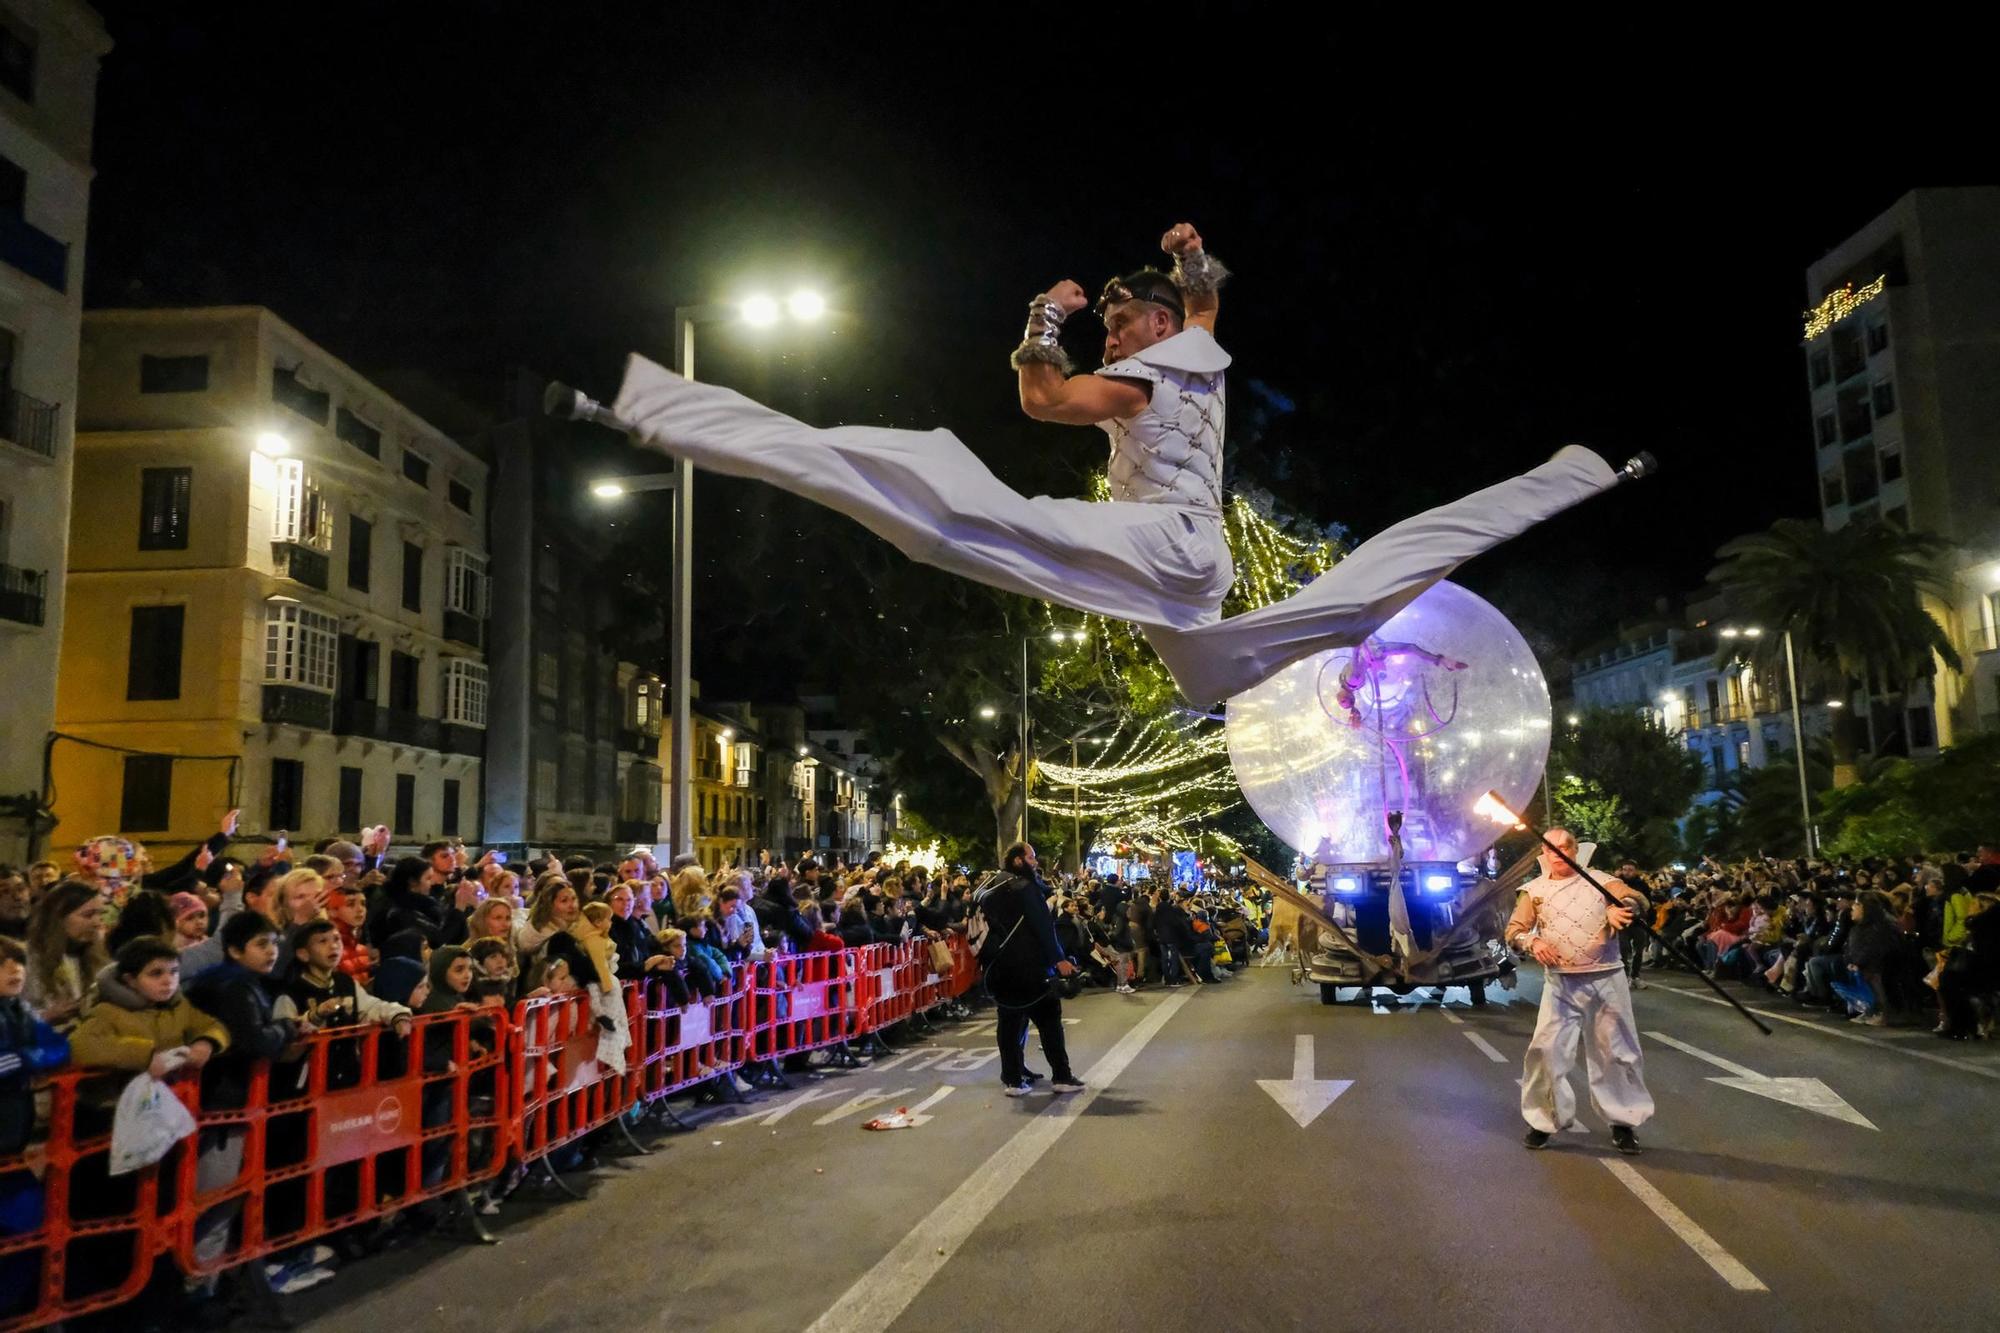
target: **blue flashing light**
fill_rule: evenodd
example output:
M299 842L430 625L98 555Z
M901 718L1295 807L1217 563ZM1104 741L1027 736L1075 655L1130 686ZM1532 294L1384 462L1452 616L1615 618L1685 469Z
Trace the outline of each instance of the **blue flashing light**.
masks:
M1347 894L1358 892L1361 886L1360 881L1357 877L1350 875L1336 877L1333 882L1333 888L1336 893Z
M1456 881L1453 876L1446 874L1430 874L1425 877L1424 885L1427 890L1434 893L1446 892L1456 888Z

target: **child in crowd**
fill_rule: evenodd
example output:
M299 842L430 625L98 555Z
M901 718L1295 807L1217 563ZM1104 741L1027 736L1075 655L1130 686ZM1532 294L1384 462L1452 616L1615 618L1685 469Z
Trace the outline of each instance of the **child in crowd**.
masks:
M16 939L0 936L0 1161L20 1156L26 1148L36 1120L34 1076L61 1067L70 1058L69 1042L29 1009L21 999L27 980L26 951ZM24 1165L0 1171L0 1239L37 1230L44 1221L43 1187L35 1172ZM40 1274L41 1257L29 1250L0 1257L0 1315L17 1314ZM15 876L25 906L26 882Z
M474 994L483 1003L509 1007L517 1000L517 973L514 950L506 938L486 936L473 939L468 949L475 971Z
M187 949L206 940L209 933L209 906L194 893L183 891L173 895L168 903L174 929L173 944L177 951Z
M666 990L666 1008L684 1008L691 999L686 971L687 948L685 932L675 927L658 932L655 941L669 965L652 973Z
M375 951L363 942L367 911L366 895L360 892L336 890L328 894L326 910L338 933L342 946L340 970L365 987L372 980L375 964Z
M341 966L345 948L336 923L319 918L293 929L287 942L295 961L281 992L272 1005L272 1016L279 1020L307 1020L320 1029L376 1025L391 1026L399 1037L408 1037L413 1017L410 1008L375 997ZM352 1086L360 1081L360 1051L352 1041L343 1041L328 1049L328 1088ZM281 1090L286 1095L305 1089L310 1065L300 1064L296 1083Z
M688 973L694 989L700 995L714 997L728 991L731 971L728 960L709 940L711 920L707 910L681 918L676 925L685 935L688 954Z
M148 1073L160 1079L183 1067L200 1069L231 1044L224 1025L197 1007L180 989L178 950L158 937L145 936L127 942L96 979L97 1001L71 1035L70 1054L80 1066Z
M570 929L595 972L594 983L606 994L616 989L616 980L614 958L615 946L610 933L613 911L607 903L596 901L585 905L578 921Z

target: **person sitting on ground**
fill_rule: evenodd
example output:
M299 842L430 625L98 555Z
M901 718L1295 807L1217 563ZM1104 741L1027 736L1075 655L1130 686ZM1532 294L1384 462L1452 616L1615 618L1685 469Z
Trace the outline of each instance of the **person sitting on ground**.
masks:
M178 952L163 940L148 936L127 942L96 979L96 1000L69 1038L71 1057L78 1066L149 1074L161 1079L182 1068L200 1070L230 1045L227 1026L192 1002L180 989Z
M1830 983L1834 992L1846 1001L1851 1019L1873 1027L1886 1024L1883 1008L1885 1001L1882 973L1895 948L1899 936L1890 913L1890 907L1886 894L1872 890L1860 894L1852 910L1853 928L1846 940L1841 958L1844 974L1835 973Z

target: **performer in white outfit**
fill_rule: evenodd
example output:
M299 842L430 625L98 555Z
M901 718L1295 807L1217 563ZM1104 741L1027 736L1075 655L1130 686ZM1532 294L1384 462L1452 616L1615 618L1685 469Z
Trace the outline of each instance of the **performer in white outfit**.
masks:
M1529 1127L1524 1143L1531 1149L1545 1147L1553 1134L1575 1122L1575 1097L1568 1077L1582 1042L1593 1110L1611 1126L1614 1145L1628 1155L1640 1151L1634 1130L1653 1115L1654 1103L1644 1084L1642 1057L1618 935L1645 906L1644 893L1615 879L1604 880L1605 888L1630 906L1611 906L1591 883L1547 850L1541 856L1542 876L1525 885L1502 937L1512 948L1530 953L1546 968L1537 1025L1525 1056L1521 1095L1522 1114ZM1575 858L1577 841L1566 829L1549 829L1547 839Z
M764 480L838 509L915 559L1009 591L1141 625L1189 701L1203 706L1244 691L1294 661L1326 648L1356 643L1465 560L1652 465L1637 458L1618 473L1591 451L1572 445L1530 472L1386 529L1286 601L1223 621L1218 608L1234 577L1222 516L1225 353L1213 336L1222 270L1189 224L1180 224L1162 240L1177 262L1172 276L1149 269L1108 285L1099 309L1108 327L1103 368L1073 377L1057 339L1064 321L1087 303L1081 287L1067 281L1031 302L1026 338L1014 354L1023 409L1036 419L1101 426L1111 438L1110 503L1020 495L1005 485L950 431L808 426L726 389L695 383L634 354L611 414L579 409L629 431L637 440L713 471Z

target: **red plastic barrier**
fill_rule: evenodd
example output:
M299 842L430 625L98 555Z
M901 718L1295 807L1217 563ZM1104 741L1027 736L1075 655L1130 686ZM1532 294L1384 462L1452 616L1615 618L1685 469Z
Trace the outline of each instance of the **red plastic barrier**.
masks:
M0 1156L0 1330L40 1327L124 1302L140 1294L165 1243L161 1165L114 1179L107 1174L111 1107L128 1076L67 1071L48 1079L48 1136L15 1156ZM170 1176L176 1161L171 1154L163 1164Z
M637 1104L644 1077L644 1026L636 984L621 987L628 1039L627 1048L616 1058L603 1048L609 1036L587 993L572 993L526 1000L515 1008L511 1062L513 1145L522 1163L533 1161L597 1129Z
M849 1040L859 1033L859 999L853 983L852 958L854 950L767 957L755 965L752 1051L755 1059L766 1060L811 1051Z
M247 1098L240 1107L207 1107L192 1095L199 1126L194 1149L178 1155L171 1249L184 1274L202 1277L494 1177L506 1164L512 1134L505 1112L506 1082L501 1069L509 1026L507 1014L498 1007L438 1014L417 1019L407 1045L377 1026L333 1030L308 1037L301 1061L257 1065L249 1073Z
M692 997L687 1006L669 1006L667 987L657 982L649 983L644 993L641 1020L643 1036L641 1099L649 1103L720 1074L734 1071L750 1059L752 997L751 968L740 966L733 970L729 994L713 998Z

